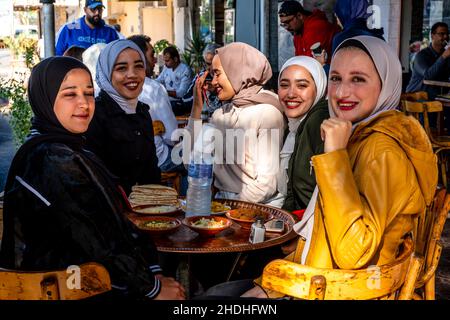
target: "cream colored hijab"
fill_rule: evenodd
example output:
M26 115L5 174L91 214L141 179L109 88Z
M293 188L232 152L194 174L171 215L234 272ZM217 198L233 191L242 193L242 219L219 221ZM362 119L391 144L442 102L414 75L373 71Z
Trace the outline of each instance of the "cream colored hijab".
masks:
M400 62L396 54L390 46L384 41L375 37L367 36L358 36L343 41L335 51L333 57L334 57L338 51L346 47L352 46L364 48L372 59L376 68L382 83L382 88L375 107L371 114L366 118L357 123L353 123L353 130L359 124L370 120L383 112L396 109L399 103L401 93L402 81L402 71ZM304 214L303 219L294 226L294 230L302 237L306 240L301 259L301 264L305 263L310 246L314 223L314 213L319 192L317 185L311 199ZM329 101L329 110L331 118L336 116ZM331 64L330 71L333 70L333 58Z
M299 118L288 118L289 131L282 149L280 153L280 171L277 178L277 189L281 194L286 195L287 193L287 187L288 177L287 172L289 161L294 150L296 133L300 124L309 112L325 94L327 83L326 74L321 64L316 59L306 56L297 56L291 58L285 62L280 71L278 79L278 85L279 85L282 74L288 67L296 65L305 68L311 75L314 81L316 88L316 96L312 105L306 114Z
M353 124L353 128L361 122L367 122L382 112L396 109L399 104L402 88L402 68L397 55L393 49L384 41L378 38L370 36L357 36L346 40L340 44L332 56L334 57L340 49L351 46L362 47L366 49L366 53L368 52L376 68L382 83L382 87L376 106L370 115L365 119ZM336 117L334 112L329 101L329 109L330 117ZM333 69L333 59L332 60L330 70Z
M272 69L266 57L258 50L245 43L235 42L218 49L216 51L219 57L223 68L236 94L231 101L234 106L241 107L258 104L269 104L274 106L282 112L282 109L276 95L270 94L265 92L261 92L263 85L267 83L272 76Z

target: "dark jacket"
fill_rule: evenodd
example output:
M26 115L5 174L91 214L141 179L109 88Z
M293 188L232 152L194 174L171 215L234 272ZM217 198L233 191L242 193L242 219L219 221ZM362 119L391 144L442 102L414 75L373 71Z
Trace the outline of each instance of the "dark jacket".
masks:
M437 87L424 85L422 80L449 81L450 73L450 58L444 59L440 54L433 50L432 45L420 51L416 56L413 65L411 78L405 92L427 91L429 95L429 99L434 99L436 95L440 94L441 88Z
M290 159L288 169L288 184L287 193L283 207L284 210L292 211L306 208L316 185L315 175L310 164L311 157L315 155L323 153L324 149L324 144L321 138L320 131L320 126L323 121L329 118L327 101L323 99L318 102L308 114L305 119L301 122L296 134L294 150Z
M336 49L344 40L357 36L365 35L372 36L385 40L383 36L384 32L383 28L379 29L373 28L375 29L369 29L367 26L367 20L360 18L352 21L345 26L343 30L335 35L333 39L332 46L332 54Z
M105 266L111 277L113 288L122 288L121 292L137 297L143 297L149 293L151 298L159 294L160 284L155 277L156 273L162 271L157 264L156 250L150 238L135 228L125 215L125 202L114 181L96 171L95 161L99 161L94 154L87 152L87 157L61 143L43 142L26 153L22 166L15 173L5 192L4 215L4 232L0 254L1 266L23 270L44 270L61 269L88 262L96 262Z
M137 104L136 114L126 114L112 98L106 92L102 91L96 99L96 109L93 119L90 124L87 134L87 148L95 153L105 164L108 169L120 179L120 183L127 195L131 192L131 186L138 184L145 184L160 183L161 176L155 149L152 121L148 106L140 102Z

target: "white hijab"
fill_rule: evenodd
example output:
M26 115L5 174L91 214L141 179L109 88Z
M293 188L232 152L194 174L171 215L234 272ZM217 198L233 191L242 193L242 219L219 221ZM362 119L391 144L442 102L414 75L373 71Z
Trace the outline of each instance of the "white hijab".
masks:
M320 63L312 57L304 56L296 56L285 62L280 71L278 79L278 85L280 82L281 76L284 70L291 66L295 65L303 67L310 73L315 83L316 89L316 96L314 101L308 112L301 117L297 118L288 118L289 133L280 153L280 171L277 179L278 191L285 196L287 193L287 185L288 179L287 172L289 161L294 150L296 133L300 124L309 112L325 94L327 83L326 75Z
M353 125L353 130L360 124L368 121L377 116L382 112L396 109L400 100L402 84L402 70L400 62L397 55L391 47L384 41L378 38L370 36L356 36L342 42L334 52L331 64L330 71L333 66L333 59L336 54L342 47L353 46L363 46L366 50L373 61L382 83L381 91L374 109L368 117ZM317 185L311 199L307 207L302 220L294 225L294 230L302 237L306 240L301 259L301 264L305 263L310 247L314 222L314 213L319 193ZM336 117L329 100L329 107L330 117Z

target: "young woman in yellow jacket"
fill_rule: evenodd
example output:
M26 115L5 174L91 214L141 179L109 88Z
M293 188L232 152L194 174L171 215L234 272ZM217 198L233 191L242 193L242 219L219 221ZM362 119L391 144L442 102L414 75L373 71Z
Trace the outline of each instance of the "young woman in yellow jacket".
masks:
M401 65L394 51L382 40L368 36L359 36L344 41L338 48L333 56L329 77L328 93L330 117L321 124L321 132L324 143L324 154L313 156L311 161L317 182L317 187L301 222L294 227L302 237L298 247L304 247L296 256L296 262L320 268L358 269L374 265L382 265L393 261L406 234L415 234L418 216L431 203L437 184L437 161L427 136L418 121L395 110L399 103L401 91ZM273 292L266 293L257 286L241 295L245 297L277 297Z

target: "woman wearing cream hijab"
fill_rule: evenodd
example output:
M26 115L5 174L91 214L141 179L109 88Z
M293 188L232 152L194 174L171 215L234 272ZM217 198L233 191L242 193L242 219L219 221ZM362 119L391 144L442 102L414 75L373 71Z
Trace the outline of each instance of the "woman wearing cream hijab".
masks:
M214 170L215 186L219 191L216 197L242 200L258 203L263 203L269 200L276 192L276 178L278 170L279 154L282 143L284 127L284 120L277 96L261 88L272 76L271 67L265 56L256 49L246 44L237 42L218 49L212 63L213 76L212 85L216 88L218 99L224 102L223 106L214 112L209 122L216 129L223 138L223 145L216 146ZM199 130L195 130L195 122L200 123L203 104L202 89L207 72L197 80L193 106L188 128L196 136ZM244 134L249 134L257 138L249 143L243 139ZM234 141L234 148L230 148L231 143L227 145L230 141Z

